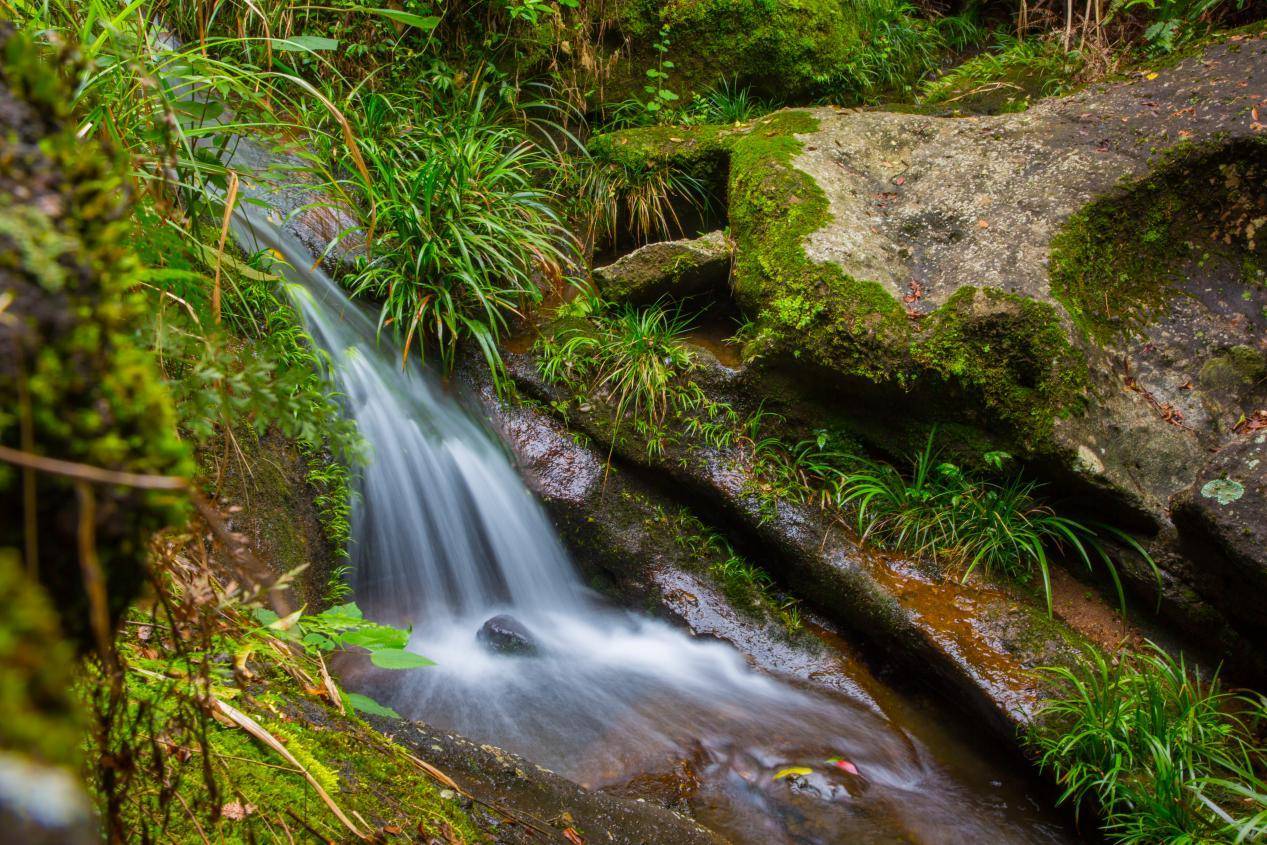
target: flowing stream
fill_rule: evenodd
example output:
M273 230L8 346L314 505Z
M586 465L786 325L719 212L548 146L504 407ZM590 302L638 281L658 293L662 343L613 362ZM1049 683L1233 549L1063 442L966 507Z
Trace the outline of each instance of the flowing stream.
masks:
M438 665L376 679L368 691L403 714L511 750L593 788L636 786L641 780L669 779L692 794L690 806L699 820L739 843L921 842L1061 842L1068 838L1047 812L983 763L951 766L874 704L804 689L750 669L740 654L722 643L697 640L664 623L606 606L584 587L539 504L524 486L501 445L416 364L402 369L398 353L376 338L376 323L319 268L301 242L256 209L240 207L235 232L247 250L272 249L287 261L288 289L318 345L328 354L348 415L354 418L371 454L360 476L351 547L356 598L369 616L415 626L411 646ZM536 655L496 654L476 638L486 619L511 613L539 643ZM814 774L776 779L781 769L808 766ZM844 758L850 766L828 765L829 758Z

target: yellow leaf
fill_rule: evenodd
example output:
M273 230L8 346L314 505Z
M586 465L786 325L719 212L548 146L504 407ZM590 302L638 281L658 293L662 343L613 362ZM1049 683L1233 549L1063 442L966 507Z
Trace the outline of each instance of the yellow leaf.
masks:
M774 775L774 780L778 780L788 778L812 774L813 770L807 767L789 767L781 770Z
M1158 76L1158 72L1150 72L1145 75L1146 80L1155 80Z

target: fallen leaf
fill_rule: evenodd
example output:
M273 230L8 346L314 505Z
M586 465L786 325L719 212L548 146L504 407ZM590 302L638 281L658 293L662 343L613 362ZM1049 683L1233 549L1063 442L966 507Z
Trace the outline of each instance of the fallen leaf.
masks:
M846 772L855 775L861 775L856 766L850 761L846 759L838 757L832 757L827 762Z
M400 827L393 825L387 825L382 828L383 833L390 835L399 835L403 833L403 831Z
M563 835L568 841L574 845L585 845L585 841L577 832L573 827L564 828Z
M1158 72L1150 72L1145 74L1145 79L1150 80L1155 80L1158 76Z
M787 778L796 777L812 774L813 770L807 767L789 767L781 770L774 775L774 780L779 780Z
M982 219L977 222L978 229L985 229L989 228L989 224L987 220Z

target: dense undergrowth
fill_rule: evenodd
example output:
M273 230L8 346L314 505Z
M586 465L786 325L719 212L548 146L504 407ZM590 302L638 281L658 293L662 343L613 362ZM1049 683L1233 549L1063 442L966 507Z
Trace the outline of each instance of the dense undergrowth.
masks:
M237 252L228 231L234 208L252 202L248 183L265 178L322 191L352 222L331 236L330 256L352 255L343 282L380 312L380 328L410 367L422 358L448 368L462 344L477 344L494 373L502 370L499 343L518 319L581 281L595 252L685 233L690 215L716 202L706 160L688 168L591 158L585 147L591 130L643 125L721 127L747 124L785 103L913 101L930 108L1011 110L1130 65L1171 54L1239 13L1235 3L1148 0L1083 13L1047 2L1023 6L1020 18L981 6L950 17L890 0L857 0L847 21L823 24L830 38L789 53L783 35L806 23L777 4L742 4L742 33L711 4L623 4L613 17L578 3L522 0L445 8L411 0L381 7L338 0L327 5L163 0L15 0L4 7L45 56L49 79L66 84L77 137L98 142L125 160L128 244L138 263L133 290L146 316L131 342L158 364L176 408L178 433L204 457L192 485L214 503L227 466L251 475L249 438L278 435L298 445L330 546L345 553L350 540L351 480L362 450L298 315L279 286L274 255ZM116 642L91 656L78 685L94 716L87 767L107 828L125 841L276 841L305 832L324 839L407 828L454 843L480 838L431 769L358 720L356 710L382 714L376 703L342 692L325 670L327 651L370 649L381 665L416 666L399 632L359 620L352 607L271 609L286 581L239 570L248 558L213 506L153 543L147 598L129 611ZM538 341L544 376L570 393L561 413L606 412L613 442L632 437L655 458L699 447L735 454L769 513L782 499L816 505L879 545L946 562L965 577L975 569L1041 583L1050 610L1049 560L1059 554L1117 576L1110 547L1144 552L1120 530L1055 512L1035 484L986 454L972 470L937 456L933 440L904 467L869 457L849 435L823 429L798 438L775 415L712 400L696 381L697 364L683 339L693 317L684 309L618 307L586 294L565 306L559 328ZM1036 740L1075 801L1093 797L1122 841L1152 841L1166 831L1251 842L1263 827L1262 699L1235 699L1158 655L1065 677L1081 695L1051 709L1065 732ZM797 603L776 590L769 575L688 513L666 516L734 602L768 614L794 633L802 626ZM243 134L298 160L283 176L240 171L231 154ZM762 90L753 57L781 73L782 91ZM699 62L701 47L720 33L733 49ZM325 600L341 603L348 587L336 576ZM43 617L16 627L50 637ZM619 32L622 48L611 53L604 31ZM17 564L3 553L6 579Z
M854 524L862 540L927 559L958 565L965 580L976 570L1028 583L1037 578L1049 612L1053 612L1050 571L1053 557L1065 557L1109 575L1125 612L1125 596L1111 549L1122 548L1142 558L1160 580L1160 575L1147 551L1130 535L1108 524L1057 513L1040 495L1041 485L1006 467L1012 456L998 451L979 456L983 470L965 469L937 451L935 428L905 469L870 458L855 440L823 429L800 441L789 439L783 419L760 406L745 415L728 403L712 400L692 377L697 365L685 338L693 320L679 306L609 307L582 299L566 308L567 315L537 341L540 372L545 381L565 388L572 397L556 409L603 415L613 449L624 441L642 445L649 458L686 460L698 446L719 452L742 465L751 490L771 518L780 499L815 504L836 519Z

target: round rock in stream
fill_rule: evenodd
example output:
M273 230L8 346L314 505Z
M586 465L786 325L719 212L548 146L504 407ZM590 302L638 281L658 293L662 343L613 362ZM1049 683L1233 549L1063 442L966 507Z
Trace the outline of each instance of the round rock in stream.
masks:
M504 654L519 655L535 655L539 653L539 647L535 638L527 628L513 616L502 614L488 619L480 629L477 635L478 640L492 651Z

